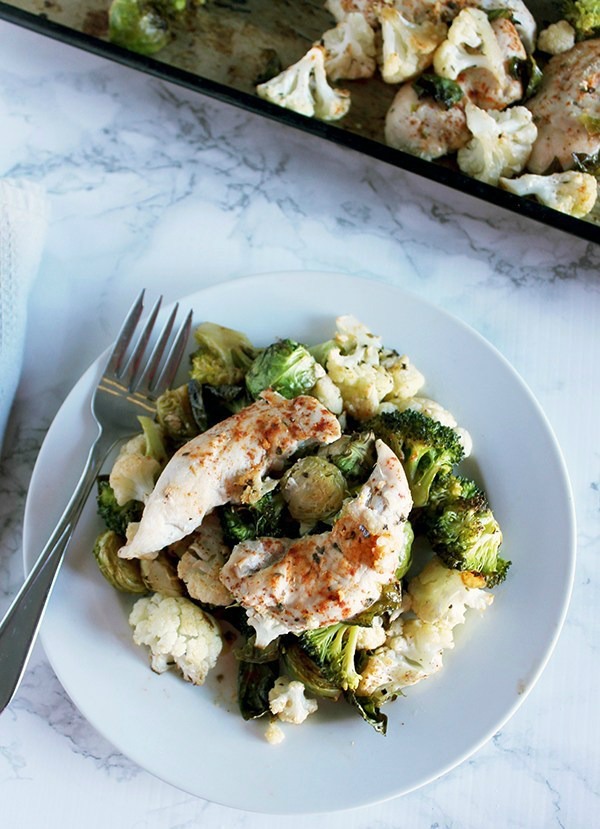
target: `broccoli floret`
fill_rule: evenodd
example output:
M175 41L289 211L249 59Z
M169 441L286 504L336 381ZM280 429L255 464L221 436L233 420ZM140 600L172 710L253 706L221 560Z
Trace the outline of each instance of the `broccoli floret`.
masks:
M326 627L304 632L298 637L301 646L316 663L327 679L342 690L356 690L360 681L360 675L355 668L355 657L360 626L338 623Z
M401 412L395 411L381 413L371 420L367 426L392 449L401 461L407 476L415 507L423 507L428 502L432 485L438 475L450 473L452 469L463 457L463 449L459 438L454 430L417 411L407 409Z
M263 390L271 388L289 399L308 392L315 384L318 378L317 362L305 346L291 339L283 339L268 346L263 352L258 355L248 370L246 376L246 386L251 396L256 399Z
M564 0L562 12L565 19L574 27L578 40L588 39L600 36L600 7L597 0Z
M97 509L107 528L122 536L126 535L126 529L129 523L138 522L141 518L144 506L142 502L134 500L127 501L123 506L119 506L113 490L108 481L108 476L99 476L97 483Z
M248 369L259 352L243 333L209 322L204 322L195 329L194 336L199 348L191 355L190 376L201 384L205 383L216 386L241 383Z
M433 549L446 566L463 571L467 571L484 579L487 587L493 587L504 580L510 563L498 555L503 541L502 533L483 492L477 491L466 497L451 498L439 506L435 515L429 520L426 533Z

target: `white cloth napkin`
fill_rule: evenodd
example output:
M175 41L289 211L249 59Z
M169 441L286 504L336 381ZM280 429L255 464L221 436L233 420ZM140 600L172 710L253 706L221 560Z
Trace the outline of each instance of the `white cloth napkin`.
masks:
M5 178L0 180L0 449L2 445L7 421L17 387L22 366L25 337L28 295L40 262L48 220L48 205L45 191L40 185L23 180Z

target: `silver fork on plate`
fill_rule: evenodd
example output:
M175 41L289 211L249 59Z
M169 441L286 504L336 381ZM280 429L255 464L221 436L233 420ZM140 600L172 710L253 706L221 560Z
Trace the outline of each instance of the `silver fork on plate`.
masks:
M179 306L174 307L150 350L150 344L163 298L158 298L144 323L140 323L144 306L144 290L126 316L102 375L91 399L91 412L98 430L77 486L63 514L23 585L0 624L0 713L8 705L18 687L28 660L50 595L67 547L98 474L109 453L119 441L139 431L138 415L154 414L156 398L172 384L184 353L192 324L191 310L175 332L174 328Z

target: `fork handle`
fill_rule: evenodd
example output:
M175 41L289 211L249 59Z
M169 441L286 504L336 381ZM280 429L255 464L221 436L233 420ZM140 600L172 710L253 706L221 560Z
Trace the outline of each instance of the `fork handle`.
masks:
M5 709L13 697L20 683L38 632L40 624L66 550L99 471L113 444L100 432L90 451L82 474L68 505L37 560L0 624L0 713Z

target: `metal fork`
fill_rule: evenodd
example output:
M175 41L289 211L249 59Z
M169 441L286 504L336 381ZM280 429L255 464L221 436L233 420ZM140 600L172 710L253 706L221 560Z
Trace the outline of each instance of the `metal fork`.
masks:
M108 455L118 442L140 430L136 417L155 413L155 399L172 384L184 353L192 323L191 310L174 334L174 326L179 307L176 303L149 353L146 357L163 298L156 301L144 323L140 325L144 304L143 290L125 318L101 378L91 399L91 409L98 431L77 486L64 512L42 552L0 624L0 713L6 708L18 688L39 629L40 623L68 545L97 476Z

